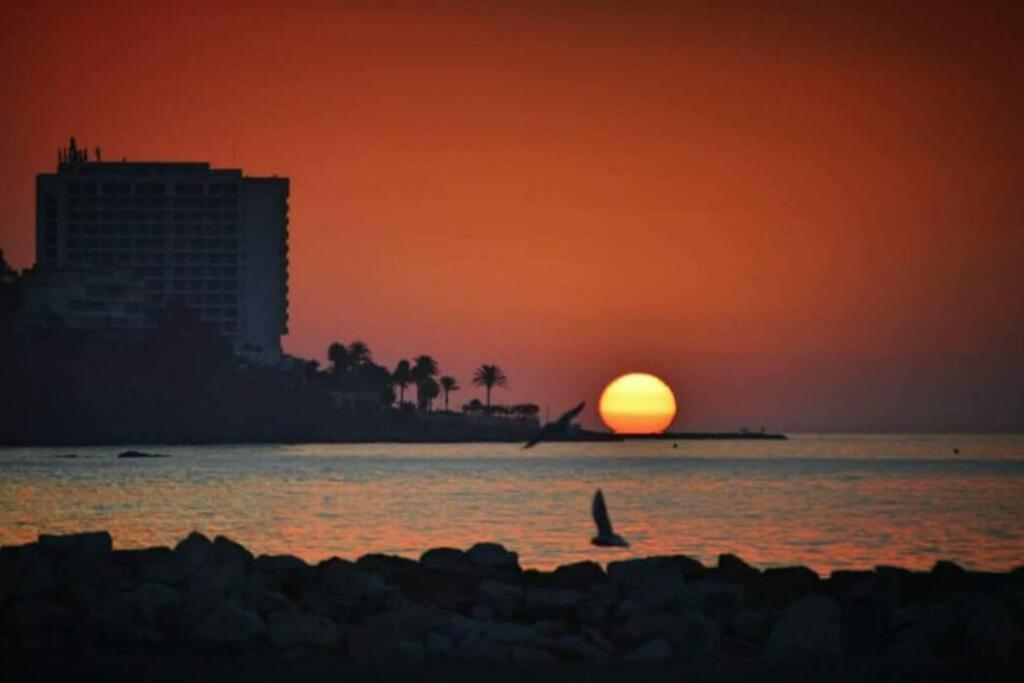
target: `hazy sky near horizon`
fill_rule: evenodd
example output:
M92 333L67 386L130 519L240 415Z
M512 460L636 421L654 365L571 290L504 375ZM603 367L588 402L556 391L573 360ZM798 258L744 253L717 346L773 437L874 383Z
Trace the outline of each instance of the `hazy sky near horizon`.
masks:
M107 159L198 160L291 178L289 352L322 358L330 341L364 339L385 365L419 353L430 353L463 384L455 403L483 394L468 383L473 366L496 361L507 371L511 388L495 400L535 401L555 413L587 398L590 426L601 387L621 372L657 372L677 391L680 429L759 427L788 430L1024 430L1024 22L1019 3L866 3L697 3L539 2L415 3L141 3L3 2L0 11L0 141L0 247L19 269L34 262L34 176L56 167L56 149L72 135Z

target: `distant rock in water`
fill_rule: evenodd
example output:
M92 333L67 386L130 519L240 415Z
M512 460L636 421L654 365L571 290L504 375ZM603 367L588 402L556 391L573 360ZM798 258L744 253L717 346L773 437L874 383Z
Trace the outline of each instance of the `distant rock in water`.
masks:
M79 455L74 453L65 453L61 454L53 454L52 457L59 459L74 459L79 458Z
M132 450L128 450L119 454L117 458L166 458L171 456L166 454L150 453Z

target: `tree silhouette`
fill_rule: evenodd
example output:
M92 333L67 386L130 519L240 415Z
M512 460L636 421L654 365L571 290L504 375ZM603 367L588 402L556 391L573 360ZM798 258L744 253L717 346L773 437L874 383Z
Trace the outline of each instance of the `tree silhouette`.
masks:
M432 402L440 394L441 388L437 381L432 377L427 377L423 382L418 385L418 396L423 402L428 411L432 410Z
M348 361L350 366L362 366L372 361L372 353L366 343L360 340L355 340L347 347Z
M391 378L394 385L399 387L399 408L404 404L404 392L406 388L413 380L410 364L408 360L402 359L397 364Z
M437 361L428 355L420 355L415 358L413 366L411 370L411 374L417 388L417 402L420 409L426 408L427 400L424 394L424 383L428 380L432 380L438 373L438 366Z
M328 349L328 359L332 364L334 374L339 375L349 369L350 363L349 352L345 345L338 342L333 342Z
M460 389L455 378L451 376L442 376L440 379L440 383L444 396L444 408L445 412L449 412L449 396L450 392L459 390Z
M502 369L497 364L483 364L474 373L472 383L477 386L483 386L486 390L486 408L490 410L491 402L491 391L493 387L507 387L507 377Z

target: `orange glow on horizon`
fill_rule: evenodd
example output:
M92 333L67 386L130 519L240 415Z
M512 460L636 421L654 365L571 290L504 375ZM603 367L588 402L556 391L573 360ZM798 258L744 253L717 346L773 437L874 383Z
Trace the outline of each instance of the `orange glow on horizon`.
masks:
M646 373L631 373L620 376L609 384L602 393L599 404L600 417L606 425L616 433L624 434L659 433L665 430L672 422L676 415L677 407L674 395L670 387L663 381L654 375Z
M457 404L485 396L468 381L481 362L498 362L511 380L500 401L558 407L598 394L626 360L688 390L687 427L716 431L752 424L780 431L1021 431L1024 427L1024 297L1019 296L1024 246L1019 188L1024 172L1024 88L1020 88L1024 49L1017 26L986 3L931 3L926 12L903 3L647 3L293 3L132 3L128 2L0 4L0 73L9 93L0 114L6 154L0 155L0 249L16 269L35 261L35 175L55 169L57 148L72 136L107 159L197 161L290 178L288 354L324 361L329 344L364 339L381 365L427 352L463 386ZM587 428L601 425L593 400L579 417Z

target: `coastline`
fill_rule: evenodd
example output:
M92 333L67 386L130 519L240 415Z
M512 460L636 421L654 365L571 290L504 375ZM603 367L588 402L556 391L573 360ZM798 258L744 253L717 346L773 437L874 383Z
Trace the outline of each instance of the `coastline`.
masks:
M185 445L258 445L318 443L331 444L359 444L363 443L384 444L424 444L523 443L533 435L535 430L511 434L500 433L492 435L474 433L468 436L445 434L393 432L386 433L370 432L342 437L300 439L254 438L250 439L231 436L220 439L207 437L170 439L165 437L151 439L141 438L88 438L74 437L56 440L0 441L0 447L26 447L123 446L144 444L154 446ZM551 442L585 442L671 441L732 440L743 441L774 440L788 440L788 435L780 433L744 432L679 432L655 434L633 434L623 435L606 432L581 430L582 433L572 436L553 436L544 440Z
M846 676L871 678L880 671L904 678L955 679L964 671L1011 672L1024 666L1024 565L1006 573L968 571L944 560L926 572L887 567L819 575L804 566L757 569L734 555L721 555L713 567L683 555L624 560L609 563L575 562L547 572L521 568L516 553L494 543L479 543L466 550L436 547L417 560L369 553L353 561L333 558L312 565L290 555L256 556L225 536L209 539L195 532L172 548L114 549L112 536L104 531L63 536L40 535L38 542L0 548L0 656L17 679L62 679L61 662L83 661L93 675L130 679L164 661L191 662L198 680L224 680L224 662L234 662L234 678L267 678L287 662L317 678L330 672L435 671L463 681L492 666L553 677L582 675L595 680L627 680L641 671L652 680L667 680L682 672L745 679ZM173 679L183 673L179 663L148 679Z

